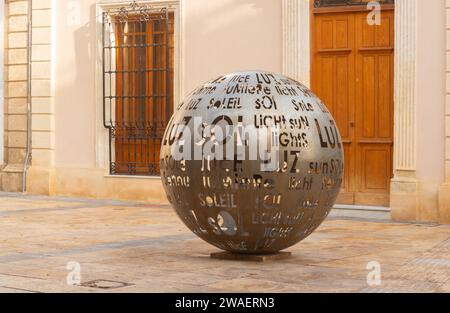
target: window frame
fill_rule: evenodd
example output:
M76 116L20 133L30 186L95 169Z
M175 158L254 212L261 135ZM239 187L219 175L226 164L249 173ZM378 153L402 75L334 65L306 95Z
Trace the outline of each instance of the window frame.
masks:
M160 179L159 175L149 176L151 175L139 175L111 174L110 169L110 151L111 151L109 131L105 126L104 121L103 88L103 12L113 9L119 9L124 6L130 5L130 1L99 1L96 6L96 43L96 67L95 72L96 82L95 123L96 132L95 141L96 168L101 169L104 177L112 178L155 179ZM184 91L183 85L184 51L184 33L183 20L184 10L183 1L177 0L151 0L149 1L137 1L137 5L149 5L156 9L168 8L170 12L174 12L174 57L173 106L174 113Z

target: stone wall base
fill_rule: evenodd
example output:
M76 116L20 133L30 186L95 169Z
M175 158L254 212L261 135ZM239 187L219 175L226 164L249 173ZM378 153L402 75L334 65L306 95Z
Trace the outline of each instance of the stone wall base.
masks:
M439 222L442 223L446 224L450 224L450 184L446 184L441 186L439 193Z
M417 215L416 213L418 205L418 184L416 180L412 179L394 179L391 183L391 191L390 200L391 216L393 220L409 222L416 221Z
M0 173L1 177L0 187L2 191L9 192L22 192L23 184L23 164L10 164L5 167Z
M31 194L50 195L56 195L55 184L55 174L54 169L51 169L44 167L33 166L29 168L27 175L27 192Z
M391 193L390 200L391 216L394 221L405 222L418 222L431 223L450 224L450 185L439 188L439 185L431 182L423 182L409 178L402 180L393 180L391 183Z
M31 167L28 175L27 184L28 194L68 196L103 199L126 200L143 201L151 203L166 204L168 203L160 177L148 178L150 177L129 177L113 176L107 175L105 169L60 168L51 169Z

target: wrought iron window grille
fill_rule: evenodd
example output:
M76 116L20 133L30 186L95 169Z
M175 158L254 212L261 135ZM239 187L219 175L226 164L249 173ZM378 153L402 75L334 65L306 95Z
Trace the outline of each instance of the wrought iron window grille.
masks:
M173 112L173 35L174 25L173 12L167 7L159 7L146 4L139 4L134 0L129 5L117 8L112 8L104 12L102 17L103 25L103 100L104 125L109 131L110 174L117 175L137 175L150 176L159 175L159 159L160 147L165 128Z
M369 0L314 0L314 7L317 8L329 7L346 6L351 6L366 5L371 1ZM386 4L394 4L396 0L378 0L377 2L381 4L381 5Z

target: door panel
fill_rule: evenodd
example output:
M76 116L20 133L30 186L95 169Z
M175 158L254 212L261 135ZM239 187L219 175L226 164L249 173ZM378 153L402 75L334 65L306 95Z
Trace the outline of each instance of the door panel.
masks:
M392 172L393 122L394 10L382 10L381 25L368 25L366 12L315 13L313 25L313 45L312 88L326 104L335 118L343 138L345 157L345 168L343 189L337 203L348 204L379 205L387 206L389 202L389 191Z
M342 192L339 197L338 202L345 203L354 203L354 178L351 174L355 165L353 136L354 138L354 130L351 126L355 118L354 106L355 86L353 82L355 79L355 70L354 66L355 58L354 47L355 43L354 30L354 15L337 13L339 14L328 14L314 20L314 31L315 29L314 46L315 50L312 77L314 90L325 103L336 120L340 130L344 145L345 161L345 168Z
M381 25L368 25L367 20L367 14L362 12L355 14L356 23L355 32L356 54L355 58L356 76L356 98L355 103L356 123L355 142L357 147L356 158L356 175L358 179L355 198L358 204L389 205L390 181L392 177L393 117L393 105L394 45L394 11L382 11Z

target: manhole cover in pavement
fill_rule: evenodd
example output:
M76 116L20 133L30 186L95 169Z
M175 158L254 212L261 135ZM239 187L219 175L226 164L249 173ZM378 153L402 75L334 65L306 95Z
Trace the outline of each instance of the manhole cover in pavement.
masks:
M115 281L107 280L95 280L93 281L86 282L81 284L81 286L86 287L102 289L116 289L134 285L128 283Z

